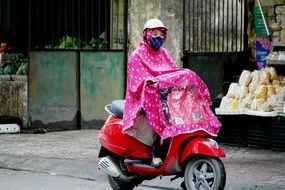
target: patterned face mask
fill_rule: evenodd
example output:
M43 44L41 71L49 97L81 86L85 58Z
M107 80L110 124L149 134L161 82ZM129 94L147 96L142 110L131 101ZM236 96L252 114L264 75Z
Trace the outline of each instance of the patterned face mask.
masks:
M164 38L162 38L159 36L157 37L151 37L150 42L150 44L153 50L157 51L162 45L164 42Z

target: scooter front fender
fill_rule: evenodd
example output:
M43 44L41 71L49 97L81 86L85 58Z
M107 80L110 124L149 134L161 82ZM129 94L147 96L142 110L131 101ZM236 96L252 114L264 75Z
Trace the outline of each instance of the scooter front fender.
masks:
M197 155L203 155L213 157L225 157L225 154L223 150L218 144L216 141L210 138L206 138L198 137L200 138L195 138L189 141L189 142L185 147L183 150L182 155L180 158L180 163L184 163L190 156Z

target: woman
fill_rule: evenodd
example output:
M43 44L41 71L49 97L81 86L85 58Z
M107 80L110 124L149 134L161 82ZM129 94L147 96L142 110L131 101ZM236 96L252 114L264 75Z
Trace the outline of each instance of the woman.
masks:
M152 152L153 156L152 163L153 167L159 167L163 164L159 154L160 146L160 142L166 138L175 136L182 133L192 132L198 130L203 130L215 136L220 128L220 124L209 108L211 101L209 92L207 87L201 79L192 71L188 69L182 69L178 68L169 51L162 47L163 44L167 38L167 29L161 21L157 19L150 19L145 24L143 32L143 41L141 41L139 47L131 53L128 63L127 80L126 101L123 121L124 131L126 131L134 125L134 121L140 114L145 114L153 130L157 133ZM179 109L183 107L183 110Z

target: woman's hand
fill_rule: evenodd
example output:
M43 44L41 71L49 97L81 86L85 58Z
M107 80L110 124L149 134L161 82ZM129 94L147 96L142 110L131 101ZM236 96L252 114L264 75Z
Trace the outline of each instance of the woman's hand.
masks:
M156 80L152 80L148 79L147 81L146 79L146 85L152 85L158 82Z

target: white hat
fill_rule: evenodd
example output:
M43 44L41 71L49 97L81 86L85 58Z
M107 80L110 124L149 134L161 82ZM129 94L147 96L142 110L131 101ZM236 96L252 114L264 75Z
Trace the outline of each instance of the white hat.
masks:
M161 20L157 19L151 19L149 20L145 23L144 28L143 30L148 29L159 28L163 28L167 30L167 29L164 24L163 24Z

